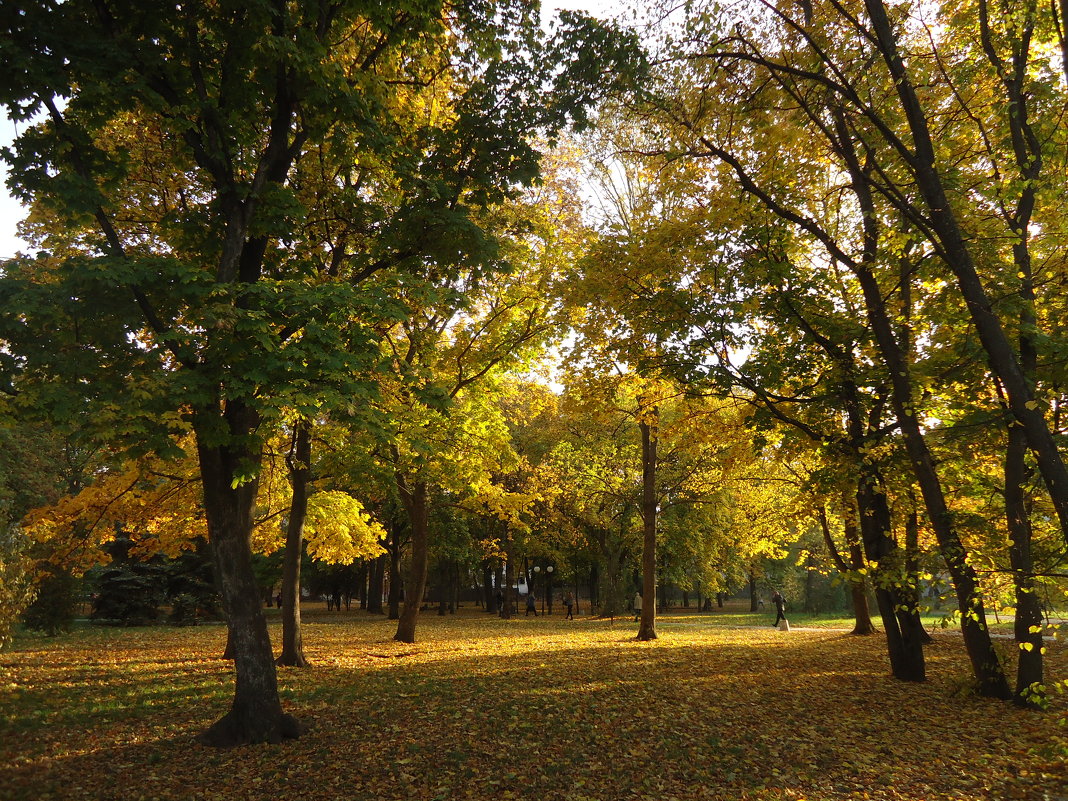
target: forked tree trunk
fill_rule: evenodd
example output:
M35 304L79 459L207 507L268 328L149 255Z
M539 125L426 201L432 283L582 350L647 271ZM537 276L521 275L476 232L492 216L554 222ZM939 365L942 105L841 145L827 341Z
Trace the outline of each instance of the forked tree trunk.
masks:
M853 503L848 497L844 499L843 520L844 539L849 550L850 559L847 563L835 544L830 530L825 507L819 507L818 512L825 543L832 560L840 572L848 578L855 623L851 635L864 636L874 634L876 630L872 621L868 602L866 582L862 572L866 566Z
M876 599L887 640L887 650L893 676L899 680L921 682L925 680L925 663L922 644L911 625L905 600L895 589L896 575L902 568L902 555L891 536L891 518L886 496L879 487L879 475L869 472L858 479L857 500L861 533L868 562L872 567Z
M289 516L287 523L282 583L282 649L276 664L283 666L306 667L310 664L303 653L300 608L300 573L303 544L303 533L308 507L308 500L311 477L311 434L309 421L301 421L295 430L293 448L288 461L292 494Z
M656 606L656 537L657 515L656 480L658 425L657 421L658 411L655 407L650 411L650 420L643 420L639 423L642 439L643 490L642 494L643 548L642 570L643 576L643 600L639 629L635 639L642 641L657 639L655 628Z
M256 463L256 454L207 445L211 435L197 428L198 455L202 478L204 505L213 557L232 643L236 677L234 700L230 710L200 736L200 742L211 746L228 747L261 742L275 743L299 736L301 728L295 718L282 712L273 653L252 564L250 544L256 488L256 481L238 482L239 472ZM248 435L255 429L255 414L235 401L229 401L226 411L226 418L232 432ZM214 416L211 411L202 411L204 418Z
M404 584L405 596L398 623L398 627L394 639L401 642L415 643L416 624L426 584L428 564L428 527L427 486L425 482L416 482L411 486L399 475L397 484L407 512L411 529L411 552L409 568Z

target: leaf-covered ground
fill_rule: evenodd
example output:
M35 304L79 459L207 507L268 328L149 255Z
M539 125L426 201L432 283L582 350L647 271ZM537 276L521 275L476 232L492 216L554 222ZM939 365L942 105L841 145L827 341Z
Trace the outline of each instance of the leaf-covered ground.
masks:
M353 612L309 615L303 634L312 669L279 669L285 707L313 727L299 741L218 752L193 743L194 736L226 711L232 690L231 664L218 659L226 639L222 627L126 630L87 628L54 640L24 639L0 658L0 799L135 801L139 799L567 799L571 801L783 799L1023 799L1068 801L1068 731L1058 722L1068 712L1063 696L1044 714L969 696L960 637L940 634L928 651L930 681L919 686L895 682L888 675L881 637L853 638L840 631L728 626L714 616L671 616L658 620L659 640L638 644L633 622L521 617L509 622L469 610L450 617L423 616L416 646L393 642L394 623ZM1050 647L1051 674L1068 675L1066 648Z

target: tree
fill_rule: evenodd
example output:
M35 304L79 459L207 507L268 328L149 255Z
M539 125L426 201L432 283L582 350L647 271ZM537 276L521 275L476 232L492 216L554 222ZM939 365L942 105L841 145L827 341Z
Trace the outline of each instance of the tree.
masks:
M137 448L166 447L175 431L187 425L196 437L209 534L235 651L236 682L233 706L202 738L213 746L272 741L298 735L300 726L280 708L274 663L248 548L264 427L309 384L340 391L366 377L375 360L373 322L396 313L386 273L417 278L454 265L487 246L469 212L503 197L538 173L529 135L583 117L593 74L628 55L603 26L571 14L554 45L543 45L536 22L521 10L487 4L386 9L355 3L316 5L268 2L232 10L202 5L182 9L154 4L68 2L5 11L4 61L12 66L0 86L0 99L19 120L43 111L48 119L20 136L10 161L17 191L35 207L51 252L6 266L4 339L19 372L14 390L57 415L69 414L75 396L88 400L92 424ZM350 165L329 188L355 226L300 228L309 210L298 186L299 166L326 152L329 162ZM451 112L424 125L412 111L431 95Z

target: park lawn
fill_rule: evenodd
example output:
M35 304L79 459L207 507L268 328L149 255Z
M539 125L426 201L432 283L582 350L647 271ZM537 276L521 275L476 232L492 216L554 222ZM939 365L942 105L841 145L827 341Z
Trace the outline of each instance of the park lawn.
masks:
M226 710L232 691L231 665L217 658L225 643L224 627L115 629L85 627L55 639L23 636L0 659L0 798L48 801L166 799L566 799L570 801L784 799L1068 799L1068 730L1058 723L1068 712L1065 696L1056 696L1051 712L1032 712L967 694L967 668L959 635L939 634L928 652L928 683L908 685L889 678L881 637L858 638L830 629L800 628L786 634L767 626L729 626L715 616L665 615L657 642L637 643L631 619L564 621L560 615L504 621L469 609L455 616L423 615L415 646L393 642L394 623L357 612L309 613L303 637L312 669L279 669L284 706L312 727L299 741L223 751L198 746L192 738ZM1050 676L1068 676L1068 654L1061 643L1049 648Z

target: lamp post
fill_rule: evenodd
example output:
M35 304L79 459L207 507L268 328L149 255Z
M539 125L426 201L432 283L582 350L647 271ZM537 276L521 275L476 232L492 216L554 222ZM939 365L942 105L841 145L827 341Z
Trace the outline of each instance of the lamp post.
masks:
M546 566L546 589L545 594L543 597L543 605L547 599L548 609L548 614L552 615L552 575L555 567L551 564Z
M546 613L546 598L548 598L548 614L552 615L552 585L551 581L554 570L554 566L550 564L544 568L545 577L544 588L544 592L542 596L542 613ZM536 565L532 568L535 575L535 581L542 571L541 565Z
M541 572L541 568L540 565L535 565L533 568L534 577L534 581L532 585L527 591L533 591L536 587L537 583L537 579ZM544 598L542 601L542 612L544 615Z

